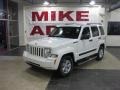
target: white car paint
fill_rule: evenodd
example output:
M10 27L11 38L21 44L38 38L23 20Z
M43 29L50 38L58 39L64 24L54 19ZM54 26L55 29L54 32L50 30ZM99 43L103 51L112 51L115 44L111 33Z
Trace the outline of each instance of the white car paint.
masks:
M29 44L33 45L37 44L39 47L39 45L43 47L57 48L58 47L64 46L68 44L70 44L75 41L77 40L73 39L61 38L53 37L55 38L51 37L44 37L44 38L30 42Z
M77 25L77 26L81 27L81 30L78 38L76 39L65 38L53 37L45 37L41 39L33 41L28 43L29 47L33 47L37 48L34 53L34 54L29 53L31 52L33 53L32 49L28 48L32 51L24 51L24 54L23 55L26 62L30 62L31 63L36 64L43 68L53 70L57 70L62 57L64 57L62 56L69 53L73 53L74 57L74 61L76 62L81 59L97 53L101 44L105 44L105 35L101 35L100 33L100 29L98 29L99 31L99 36L95 37L92 36L91 28L90 27L93 26L97 26L97 27L100 25ZM57 57L47 57L47 58L42 56L38 54L42 52L42 51L39 52L39 47L40 49L41 50L41 48L47 48L51 49L51 54L53 55L57 55ZM91 37L89 39L85 40L81 40L82 33L85 27L89 27ZM69 26L73 27L76 27L76 25L75 26L73 25L69 25ZM68 26L68 25L64 25L64 27L67 26ZM101 37L100 38L100 39L97 38ZM93 41L90 41L91 40Z

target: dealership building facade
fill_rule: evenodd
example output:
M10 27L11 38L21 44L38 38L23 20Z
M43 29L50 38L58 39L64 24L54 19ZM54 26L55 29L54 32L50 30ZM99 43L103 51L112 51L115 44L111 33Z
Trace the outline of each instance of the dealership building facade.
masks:
M47 6L40 4L34 4L34 2L31 2L26 0L22 1L16 0L1 0L0 3L0 46L0 50L12 50L19 47L20 46L25 46L27 42L28 42L32 40L40 38L44 36L47 36L52 29L57 25L64 24L79 24L96 23L100 23L104 25L105 32L107 36L106 38L106 42L107 46L120 46L120 41L119 43L120 35L120 19L119 21L120 13L120 9L117 9L113 11L109 11L107 6L104 7L104 5L97 5L93 6L87 5L71 4L61 3L57 4L53 3L52 4Z

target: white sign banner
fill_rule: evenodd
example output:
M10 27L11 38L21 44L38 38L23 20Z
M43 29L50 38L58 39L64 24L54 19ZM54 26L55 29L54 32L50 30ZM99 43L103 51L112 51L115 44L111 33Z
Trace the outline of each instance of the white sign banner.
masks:
M30 7L25 7L25 20L24 18L26 36L27 40L32 39L34 39L36 37L40 38L41 36L49 34L50 31L57 25L72 23L80 24L93 23L99 23L103 22L104 19L102 18L104 17L100 16L104 14L104 8L98 7L37 7L39 6L35 7L29 6Z

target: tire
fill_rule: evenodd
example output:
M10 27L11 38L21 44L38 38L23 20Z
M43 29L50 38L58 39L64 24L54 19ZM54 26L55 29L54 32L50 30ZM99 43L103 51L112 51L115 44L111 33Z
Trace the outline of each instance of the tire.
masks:
M103 59L104 55L104 47L102 46L100 46L99 51L98 51L96 60L99 61L101 61Z
M60 76L64 77L67 76L72 72L73 68L73 58L71 56L67 55L65 56L63 56L59 65L58 71L59 75Z

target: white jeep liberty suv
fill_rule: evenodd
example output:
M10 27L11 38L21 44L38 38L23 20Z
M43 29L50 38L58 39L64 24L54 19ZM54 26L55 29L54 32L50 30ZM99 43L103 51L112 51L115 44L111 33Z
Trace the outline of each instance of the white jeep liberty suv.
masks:
M70 24L65 24L67 25L62 25L56 26L56 28L50 33L48 37L45 37L41 39L30 42L27 45L27 49L23 54L25 62L33 67L35 66L44 68L45 69L53 70L57 70L61 76L66 76L71 73L72 70L74 66L74 62L75 63L79 61L82 62L83 59L90 56L96 56L96 60L102 60L102 59L104 55L105 42L105 38L106 38L104 33L103 26L100 24L88 24L84 25Z

